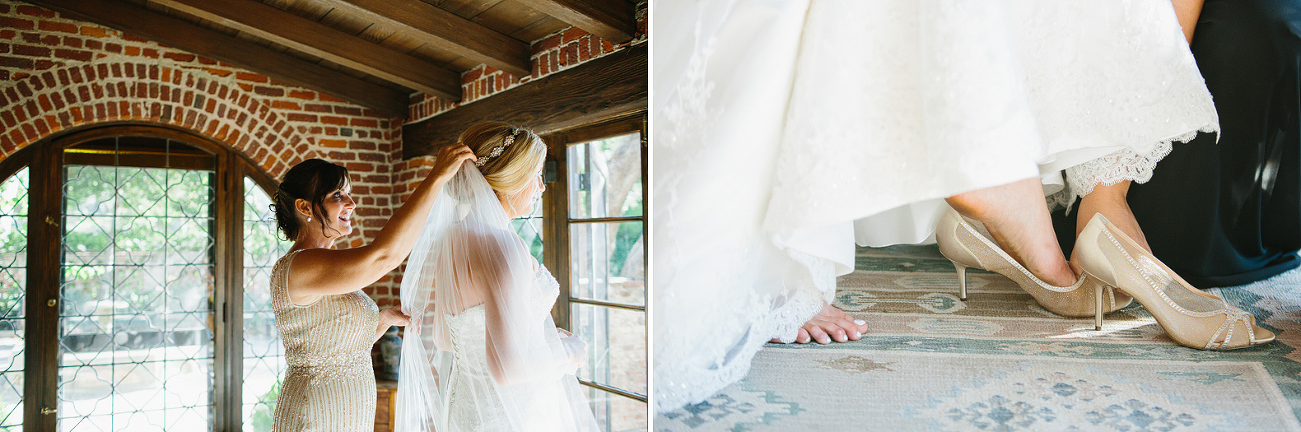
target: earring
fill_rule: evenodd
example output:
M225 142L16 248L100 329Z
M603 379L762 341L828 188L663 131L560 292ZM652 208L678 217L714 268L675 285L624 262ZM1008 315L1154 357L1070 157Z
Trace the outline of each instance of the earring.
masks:
M307 222L311 222L312 218L310 217L308 217L307 220Z

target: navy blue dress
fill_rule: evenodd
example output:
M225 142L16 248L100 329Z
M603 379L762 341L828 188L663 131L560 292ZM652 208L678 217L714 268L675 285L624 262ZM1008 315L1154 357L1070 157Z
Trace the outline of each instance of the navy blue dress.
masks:
M1222 129L1218 144L1214 134L1202 134L1189 143L1174 145L1172 153L1158 163L1151 182L1132 185L1127 198L1129 203L1155 255L1194 286L1207 287L1239 285L1262 280L1297 267L1301 236L1301 121L1298 117L1301 93L1301 0L1206 0L1190 46L1216 105ZM1075 214L1054 214L1061 245L1069 252L1074 244Z

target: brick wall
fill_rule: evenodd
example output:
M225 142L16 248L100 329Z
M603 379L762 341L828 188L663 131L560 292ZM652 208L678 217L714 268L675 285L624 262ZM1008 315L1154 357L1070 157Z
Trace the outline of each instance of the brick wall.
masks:
M423 94L412 95L408 119L396 119L335 97L284 83L252 71L98 25L64 17L60 13L13 0L0 0L0 127L0 160L58 131L106 122L129 120L180 126L223 142L248 157L270 176L279 179L289 167L307 158L321 158L345 165L352 173L354 199L358 199L354 233L337 244L341 247L356 247L370 240L432 167L432 156L402 160L401 126L498 93L644 41L647 36L647 3L638 5L638 38L618 46L576 28L567 29L532 42L532 74L520 78L484 65L462 74L463 101L451 102ZM365 290L384 308L397 302L401 268Z

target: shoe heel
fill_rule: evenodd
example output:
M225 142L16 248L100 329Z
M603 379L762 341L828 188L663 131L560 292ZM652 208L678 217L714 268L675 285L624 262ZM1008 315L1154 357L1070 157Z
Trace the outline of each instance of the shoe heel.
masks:
M951 260L956 270L959 287L959 296L960 300L965 301L967 300L967 291L965 273L967 266L956 262Z
M1106 289L1106 285L1102 283L1094 283L1095 293L1095 331L1100 331L1102 329L1104 310L1103 306L1104 300L1104 292ZM1087 275L1084 277L1092 277Z

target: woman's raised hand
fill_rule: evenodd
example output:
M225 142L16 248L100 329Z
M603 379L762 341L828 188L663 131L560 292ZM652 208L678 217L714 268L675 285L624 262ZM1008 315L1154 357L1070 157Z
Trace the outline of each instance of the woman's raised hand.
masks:
M467 160L472 160L477 161L477 158L469 147L464 144L456 144L442 147L439 151L434 165L429 175L434 177L437 181L444 182L448 181L460 168L462 164Z

